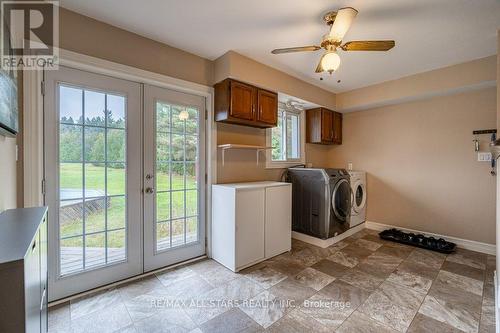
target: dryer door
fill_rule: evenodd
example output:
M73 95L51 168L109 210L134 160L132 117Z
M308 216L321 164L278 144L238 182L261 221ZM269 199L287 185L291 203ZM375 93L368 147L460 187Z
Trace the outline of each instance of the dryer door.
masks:
M354 186L353 188L354 192L353 209L355 213L360 213L364 208L366 204L366 192L365 185L361 181L357 181Z
M332 209L335 215L338 219L342 221L346 221L350 215L351 209L351 188L348 180L344 179L340 179L335 185L334 189L332 193Z

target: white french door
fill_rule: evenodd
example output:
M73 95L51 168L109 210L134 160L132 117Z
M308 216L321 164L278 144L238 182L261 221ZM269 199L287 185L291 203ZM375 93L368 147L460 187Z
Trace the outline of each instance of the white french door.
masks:
M145 86L144 157L144 185L145 191L144 204L144 268L148 271L191 258L203 255L205 251L205 114L205 98L152 86Z
M46 203L49 207L49 300L55 300L201 255L205 253L204 187L205 161L205 98L61 66L59 71L46 71L45 76L44 119Z

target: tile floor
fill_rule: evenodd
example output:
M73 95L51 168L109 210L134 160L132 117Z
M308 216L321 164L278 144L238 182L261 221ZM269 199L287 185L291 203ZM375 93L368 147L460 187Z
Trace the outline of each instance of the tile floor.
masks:
M77 333L82 332L98 333L181 332L367 332L494 332L494 301L493 273L495 266L495 257L461 249L449 256L381 240L375 232L366 229L324 250L295 240L291 251L235 274L212 260L206 260L163 272L141 280L51 308L49 314L49 332Z

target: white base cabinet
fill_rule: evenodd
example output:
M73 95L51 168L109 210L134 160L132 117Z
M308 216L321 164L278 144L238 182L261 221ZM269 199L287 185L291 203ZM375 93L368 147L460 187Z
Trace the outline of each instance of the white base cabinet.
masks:
M221 184L212 186L212 258L228 268L235 272L264 260L291 250L291 184L279 182L251 182L249 183Z

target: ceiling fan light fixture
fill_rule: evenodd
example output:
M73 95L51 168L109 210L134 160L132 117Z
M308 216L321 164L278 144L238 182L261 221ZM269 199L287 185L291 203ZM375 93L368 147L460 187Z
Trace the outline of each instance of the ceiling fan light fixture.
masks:
M339 56L335 50L331 50L333 51L328 51L322 55L322 56L320 60L318 68L322 70L320 72L325 71L331 74L339 68L340 64L341 61Z

